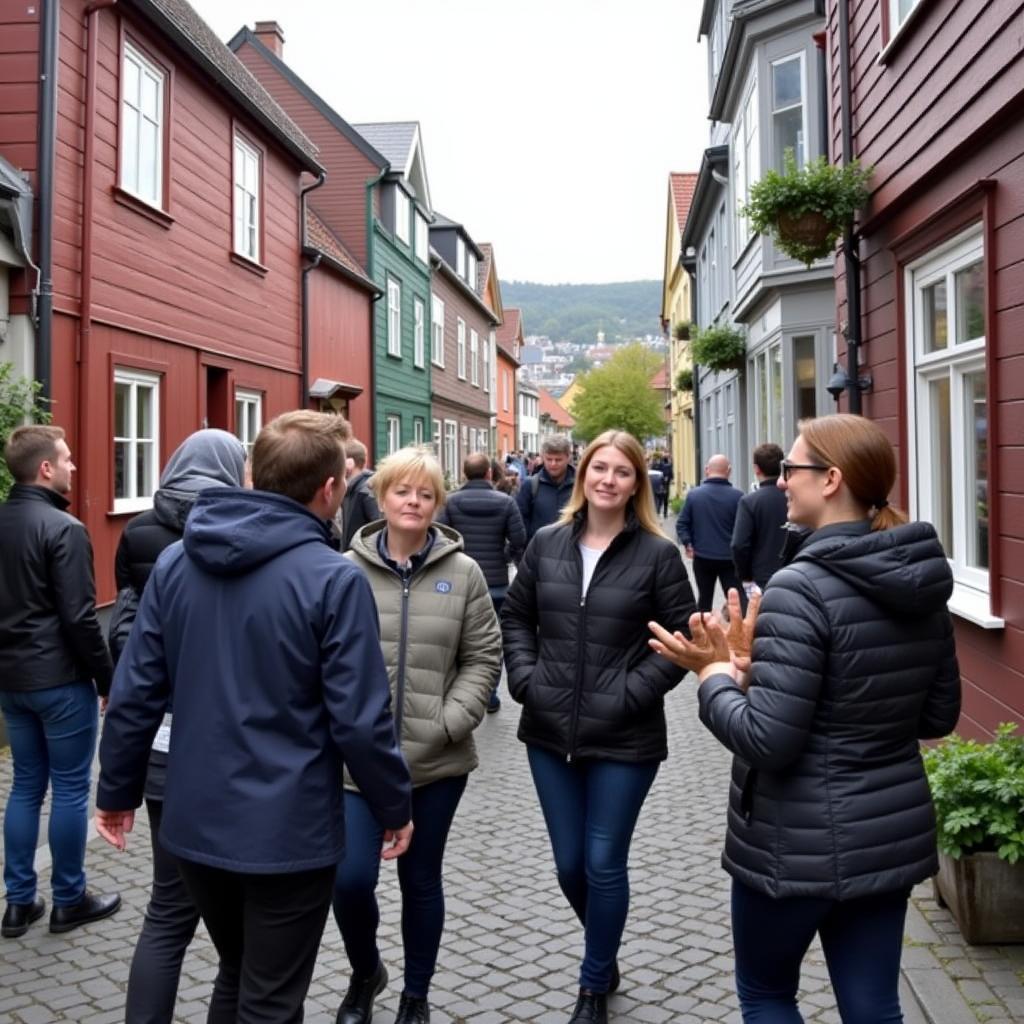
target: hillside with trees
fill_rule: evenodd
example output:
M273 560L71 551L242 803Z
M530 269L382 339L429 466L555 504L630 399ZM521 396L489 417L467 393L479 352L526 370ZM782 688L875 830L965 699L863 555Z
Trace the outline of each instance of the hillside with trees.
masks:
M546 335L554 341L567 341L583 344L596 343L598 331L603 331L607 343L622 342L660 333L659 314L662 286L660 281L652 280L603 284L565 284L551 285L514 281L501 283L503 305L522 309L527 333L533 335Z

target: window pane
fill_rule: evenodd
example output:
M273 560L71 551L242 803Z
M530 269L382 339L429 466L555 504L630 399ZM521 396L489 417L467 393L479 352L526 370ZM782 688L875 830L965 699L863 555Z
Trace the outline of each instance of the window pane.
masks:
M152 439L154 435L152 419L153 389L145 386L136 386L136 436L141 439Z
M155 203L159 198L157 194L159 132L158 126L152 122L143 120L140 128L139 179L138 190L143 197Z
M948 345L947 302L947 291L945 279L922 290L923 316L923 340L925 353L946 349Z
M774 167L780 171L784 170L786 149L791 150L798 166L803 166L804 160L803 129L803 106L798 106L774 115Z
M141 109L144 116L155 122L160 119L159 102L159 81L146 71L142 74Z
M152 491L154 456L154 446L152 442L140 441L136 446L136 492L135 497L148 497L152 495Z
M783 406L782 383L782 355L781 346L777 344L769 354L769 361L771 377L771 411L770 440L781 445L783 441Z
M793 339L793 348L795 411L795 419L813 418L817 414L816 401L817 389L815 355L815 336L800 336Z
M948 557L953 558L952 502L952 489L950 387L948 375L929 383L929 403L931 432L932 522Z
M114 408L114 434L116 438L128 438L130 434L130 396L131 386L125 383L115 382Z
M801 102L801 88L800 59L798 56L772 66L773 110L778 110Z
M124 64L124 74L122 85L124 101L138 107L140 103L140 67L132 58L126 58Z
M959 271L955 275L955 286L957 321L956 343L962 343L983 337L985 332L983 263L979 262Z
M139 115L134 109L126 106L122 109L123 119L123 128L121 162L122 184L125 189L137 193L139 189L138 175Z
M768 441L768 394L767 361L766 354L762 353L757 357L755 365L757 413L757 436L755 440L759 444Z
M114 498L123 498L128 497L127 467L129 456L129 442L115 442L114 449Z
M965 427L965 443L967 458L967 545L966 560L968 565L981 569L989 569L989 545L988 540L989 498L987 472L987 410L985 376L984 370L964 375L964 408L967 420Z

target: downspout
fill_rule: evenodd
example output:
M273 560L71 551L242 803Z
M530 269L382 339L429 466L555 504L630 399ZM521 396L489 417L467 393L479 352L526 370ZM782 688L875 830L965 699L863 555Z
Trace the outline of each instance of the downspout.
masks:
M370 399L371 405L370 412L371 436L368 446L375 463L377 456L376 375L377 344L376 329L376 314L375 305L385 293L384 289L379 291L371 300L370 323ZM384 179L391 166L387 165L373 178L366 180L366 232L367 276L376 285L375 268L375 252L373 202L373 190Z
M851 225L845 231L843 244L847 299L847 378L846 385L850 413L861 414L862 408L859 363L859 350L861 342L860 278L861 264L858 253L858 241ZM852 102L849 35L849 0L838 0L840 78L842 117L841 125L843 165L849 165L853 158Z
M41 44L39 135L38 152L39 246L38 318L34 352L35 376L41 386L40 395L44 400L52 398L53 258L53 223L54 211L57 83L60 0L44 0Z
M301 372L299 409L307 409L309 402L309 328L308 275L319 265L322 255L318 253L310 264L301 269L301 344L300 356ZM306 198L308 193L324 184L327 172L320 170L317 181L300 189L299 218L300 254L305 247L306 235Z
M700 392L699 375L696 371L692 373L693 388L693 408L695 463L699 477L700 468L702 464L700 453L701 434L700 425ZM698 322L698 297L695 260L681 256L679 261L689 276L691 301L690 303L691 327L695 329ZM696 368L691 353L691 364ZM687 487L692 483L687 480Z

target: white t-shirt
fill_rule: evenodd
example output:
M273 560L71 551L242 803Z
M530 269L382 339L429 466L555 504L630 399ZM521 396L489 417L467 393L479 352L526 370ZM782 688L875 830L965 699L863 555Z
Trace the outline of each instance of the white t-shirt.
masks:
M582 594L586 596L596 566L604 550L586 547L581 542L578 545L582 560L583 577Z

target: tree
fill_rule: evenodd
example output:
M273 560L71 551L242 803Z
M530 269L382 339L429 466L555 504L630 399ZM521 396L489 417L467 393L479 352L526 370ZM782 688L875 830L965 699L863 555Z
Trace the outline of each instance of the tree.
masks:
M0 451L4 447L11 432L29 419L33 422L47 423L51 420L49 414L38 398L39 386L37 382L14 377L14 368L10 362L0 363ZM5 500L11 488L13 481L6 463L0 457L0 501Z
M574 401L573 414L576 418L575 435L588 442L606 429L626 430L643 442L648 438L663 435L666 429L661 397L650 385L650 380L662 365L663 360L639 342L621 347L605 366L591 370L578 378L580 390Z

